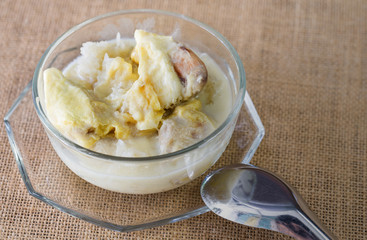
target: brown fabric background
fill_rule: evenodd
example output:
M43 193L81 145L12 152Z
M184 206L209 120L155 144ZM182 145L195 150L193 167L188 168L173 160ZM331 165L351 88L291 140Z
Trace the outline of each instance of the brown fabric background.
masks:
M234 45L243 61L247 76L247 87L266 129L266 135L251 163L278 173L296 187L323 222L341 239L367 239L367 49L367 1L323 1L319 0L303 1L155 1L91 1L1 0L0 5L0 87L1 116L5 115L13 102L31 78L36 65L42 54L53 40L72 26L94 16L121 9L142 8L160 9L178 12L197 19L217 29ZM118 233L95 226L61 212L30 196L24 186L9 145L4 126L0 130L1 145L0 192L0 239L212 239L290 239L283 235L265 230L251 228L230 222L210 213L176 223L132 233Z

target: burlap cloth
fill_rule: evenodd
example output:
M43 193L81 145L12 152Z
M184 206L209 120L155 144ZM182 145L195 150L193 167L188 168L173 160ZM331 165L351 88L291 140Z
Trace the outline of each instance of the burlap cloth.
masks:
M243 61L247 76L247 87L266 129L266 135L253 159L252 163L278 173L296 187L323 222L341 239L367 239L367 40L367 1L361 1L147 1L39 1L1 0L0 5L0 45L1 113L3 117L17 96L31 78L37 63L42 54L53 40L72 26L94 16L121 9L140 8L150 8L174 11L190 16L210 25L219 31L234 45ZM7 139L5 127L0 128L1 143L0 194L0 239L107 239L122 238L145 239L289 239L283 235L265 230L251 228L230 222L210 213L176 223L132 233L120 233L104 229L65 214L30 196L22 181Z

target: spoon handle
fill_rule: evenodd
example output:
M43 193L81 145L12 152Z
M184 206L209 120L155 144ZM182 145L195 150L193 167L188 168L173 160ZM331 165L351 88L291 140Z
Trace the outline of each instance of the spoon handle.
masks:
M307 239L324 240L337 240L337 238L320 220L309 208L305 202L300 196L296 191L294 194L299 205L298 209L295 210L295 219L289 218L284 218L285 220L282 225L288 227L283 229L288 232L282 232L295 238L303 240Z

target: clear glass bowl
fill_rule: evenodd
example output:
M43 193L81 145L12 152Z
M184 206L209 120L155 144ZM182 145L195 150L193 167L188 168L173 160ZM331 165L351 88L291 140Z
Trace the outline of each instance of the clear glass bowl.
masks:
M245 95L245 80L243 67L237 54L231 45L216 31L201 23L181 15L153 10L130 10L105 15L87 21L73 28L64 34L49 47L38 65L33 79L16 101L4 119L10 142L22 176L28 190L32 195L67 213L101 226L120 231L132 231L185 219L208 211L201 201L199 187L204 176L198 177L220 157L214 168L237 162L249 162L264 134L264 129L248 94ZM196 144L175 153L146 158L127 158L115 157L92 152L73 143L59 133L48 120L42 108L43 96L42 72L45 68L52 67L62 68L79 54L78 50L83 42L112 39L119 31L123 37L132 37L135 28L141 28L163 34L173 34L177 40L184 43L194 50L208 53L219 65L231 81L233 97L233 108L227 120L212 134ZM183 178L174 187L187 183L173 190L160 193L144 195L118 193L102 189L84 181L71 172L69 168L88 181L98 186L99 182L92 182L96 177L88 178L90 174L84 175L77 164L89 167L94 164L101 166L98 162L106 163L118 175L122 166L147 164L149 167L162 166L163 172L153 172L153 177L162 175L167 165L174 165L172 172L181 171ZM41 125L34 113L30 114L31 105L30 86L33 85L33 97L38 115L47 133L41 132ZM189 159L187 164L179 165L180 159ZM104 171L103 167L94 167L93 172ZM158 185L160 189L166 183L162 182ZM63 159L69 169L58 158ZM148 187L155 188L157 182ZM228 144L227 150L221 155ZM47 141L47 135L51 142ZM242 107L243 99L245 103ZM234 133L230 142L234 128Z
M104 189L125 193L138 194L156 193L173 189L189 182L202 174L217 161L225 149L233 132L238 115L244 99L245 91L245 75L242 63L237 53L227 40L216 31L205 25L181 15L153 10L131 10L108 14L88 20L67 31L48 48L42 57L36 69L33 80L32 91L36 111L45 128L51 143L61 159L72 171L85 180ZM228 117L216 130L207 137L197 143L176 152L149 157L120 157L101 154L82 147L69 140L51 124L45 112L44 85L43 73L47 68L52 67L63 69L80 54L80 48L83 43L90 41L110 40L115 38L118 32L122 38L133 38L135 29L142 29L165 35L173 35L175 40L183 44L196 52L208 54L216 63L226 76L230 90L229 99L231 103Z

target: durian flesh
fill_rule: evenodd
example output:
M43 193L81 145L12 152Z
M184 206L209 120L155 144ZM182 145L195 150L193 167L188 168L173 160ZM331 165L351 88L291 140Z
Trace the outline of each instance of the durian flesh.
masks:
M126 41L118 38L114 41L90 42L83 44L80 57L75 60L62 72L55 68L46 69L43 75L46 107L47 115L55 127L78 144L90 149L101 138L111 137L122 140L147 133L156 133L164 120L163 116L166 111L173 108L187 98L185 88L175 70L170 57L181 45L177 43L170 36L162 36L137 29L134 36L136 41ZM194 116L198 116L195 111Z

